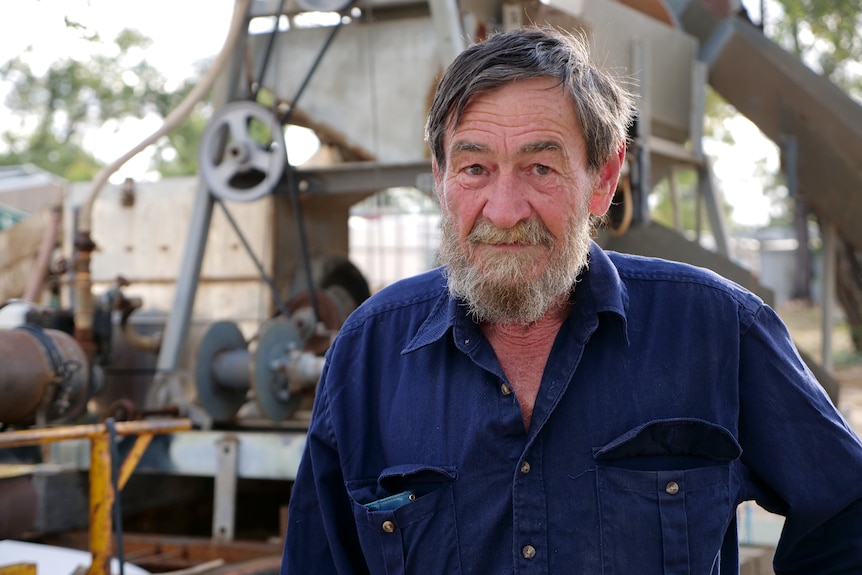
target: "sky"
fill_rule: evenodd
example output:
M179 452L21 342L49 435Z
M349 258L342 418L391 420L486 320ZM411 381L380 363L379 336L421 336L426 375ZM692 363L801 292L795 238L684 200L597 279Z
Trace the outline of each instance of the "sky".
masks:
M168 76L188 77L193 71L193 62L218 53L226 36L234 4L231 0L16 0L14 16L0 19L0 62L10 59L32 46L35 60L47 63L81 45L74 39L79 32L66 26L65 18L98 32L103 39L110 43L123 28L136 28L154 41L147 59Z
M178 82L194 74L196 62L216 56L225 41L235 0L16 0L15 18L0 18L0 64L29 50L27 58L37 73L56 59L65 55L85 58L86 54L80 51L88 44L77 39L82 32L65 25L66 18L87 28L86 33L96 32L109 44L123 28L135 28L153 41L146 55L148 61L169 78ZM769 202L760 192L759 184L753 176L755 167L751 159L766 157L769 167L777 168L778 156L774 146L747 120L741 118L736 122L737 146L730 147L715 143L706 146L708 153L717 155L715 169L721 180L721 189L734 210L733 218L737 223L753 226L765 224L768 218ZM120 131L116 125L108 125L88 134L84 144L101 160L108 163L158 129L162 122L159 118L151 117L124 123ZM110 180L117 184L127 177L146 179L150 158L145 152L127 162ZM0 132L16 126L20 119L0 112ZM760 20L759 0L749 0L745 2L754 21ZM0 104L5 97L5 88L0 84ZM295 161L300 154L291 150L290 158ZM288 146L295 138L288 138Z
M66 55L86 60L89 43L80 41L79 36L96 31L104 42L111 44L119 32L125 28L137 29L153 41L146 55L147 60L167 78L179 82L195 74L195 62L216 56L226 38L235 0L17 0L14 8L15 18L0 18L0 64L26 52L28 61L36 73L43 71L55 60ZM161 119L154 116L125 122L121 131L113 123L86 135L85 144L97 158L107 163L133 147L160 127ZM145 152L130 160L110 181L117 183L127 176L140 180L147 172L149 157ZM0 113L0 131L8 130L21 119ZM64 23L66 19L86 27L84 31L69 27ZM6 88L0 85L0 99L5 99Z

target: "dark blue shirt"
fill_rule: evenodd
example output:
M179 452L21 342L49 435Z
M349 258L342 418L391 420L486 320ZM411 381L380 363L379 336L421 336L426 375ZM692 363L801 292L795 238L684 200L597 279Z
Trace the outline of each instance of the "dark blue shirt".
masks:
M606 252L592 245L589 267L573 289L571 313L558 334L541 381L529 431L525 428L520 408L490 345L460 303L449 296L441 269L405 280L380 291L351 315L330 349L317 394L305 452L291 498L282 574L474 574L697 575L737 573L736 507L750 498L787 517L775 564L789 573L862 573L862 446L801 360L783 323L758 297L708 271L676 263Z

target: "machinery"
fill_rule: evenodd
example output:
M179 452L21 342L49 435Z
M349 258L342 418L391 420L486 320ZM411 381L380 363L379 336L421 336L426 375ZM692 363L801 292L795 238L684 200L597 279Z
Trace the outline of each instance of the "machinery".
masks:
M707 266L769 298L770 294L733 261L708 160L701 149L704 89L711 82L734 103L748 101L777 137L797 130L800 140L835 147L833 176L858 183L860 162L846 156L862 149L862 111L760 37L751 24L736 17L740 3L673 0L550 0L502 3L494 0L367 0L353 4L336 0L237 0L236 34L218 65L214 112L200 144L199 179L108 187L97 199L72 188L65 211L67 231L63 249L70 259L65 306L48 308L20 302L0 309L11 317L0 331L0 420L6 430L157 417L187 417L194 429L154 438L137 465L142 478L123 492L125 511L175 507L206 481L212 526L204 545L232 545L242 508L243 485L277 485L278 495L266 500L267 523L276 537L304 443L304 432L326 349L347 316L370 295L369 281L350 259L348 224L351 206L379 191L407 187L431 194L431 170L422 132L425 113L439 73L466 44L498 30L537 22L586 33L599 61L632 74L640 111L610 227L598 240L613 249L669 257ZM35 452L0 451L0 457L29 465L40 503L19 512L26 532L49 533L79 528L86 518L58 514L56 494L84 499L79 474L89 468L86 442L65 441ZM648 197L654 186L681 166L695 170L718 250L710 251L650 222ZM292 165L284 135L287 124L313 129L321 143L321 150L310 164ZM816 206L859 246L860 197ZM762 89L757 100L733 77L730 48L744 73L757 77L757 64L786 84L781 92ZM841 142L823 144L824 134L804 120L805 114L820 114L818 126L840 117ZM803 161L799 168L804 190L815 190L813 181L832 183L824 169ZM250 22L270 22L270 32L249 34ZM833 103L812 107L811 100Z

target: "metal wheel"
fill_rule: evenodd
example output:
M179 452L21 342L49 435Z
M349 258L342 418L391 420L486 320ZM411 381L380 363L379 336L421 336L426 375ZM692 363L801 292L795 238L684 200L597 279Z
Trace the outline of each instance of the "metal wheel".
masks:
M221 199L244 202L257 200L272 192L279 182L285 168L286 158L283 128L276 116L267 108L250 101L238 101L227 104L216 112L202 134L199 161L202 175L212 194Z
M254 356L251 385L257 402L263 413L272 421L282 421L290 417L297 407L300 399L290 388L288 372L295 358L291 356L291 352L301 350L301 340L295 327L288 318L277 317L264 323Z

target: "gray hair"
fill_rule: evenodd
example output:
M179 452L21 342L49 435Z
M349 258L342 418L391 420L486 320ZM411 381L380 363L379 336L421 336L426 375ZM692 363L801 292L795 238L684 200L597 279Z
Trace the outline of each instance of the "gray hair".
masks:
M465 108L475 95L493 90L515 81L548 77L557 79L571 97L579 124L586 142L588 168L596 173L626 139L628 129L635 115L634 99L619 81L593 63L586 40L582 37L547 28L529 27L496 34L482 42L472 45L459 54L446 71L437 87L429 112L425 129L425 137L434 159L442 169L446 164L444 137L447 129L458 125Z

